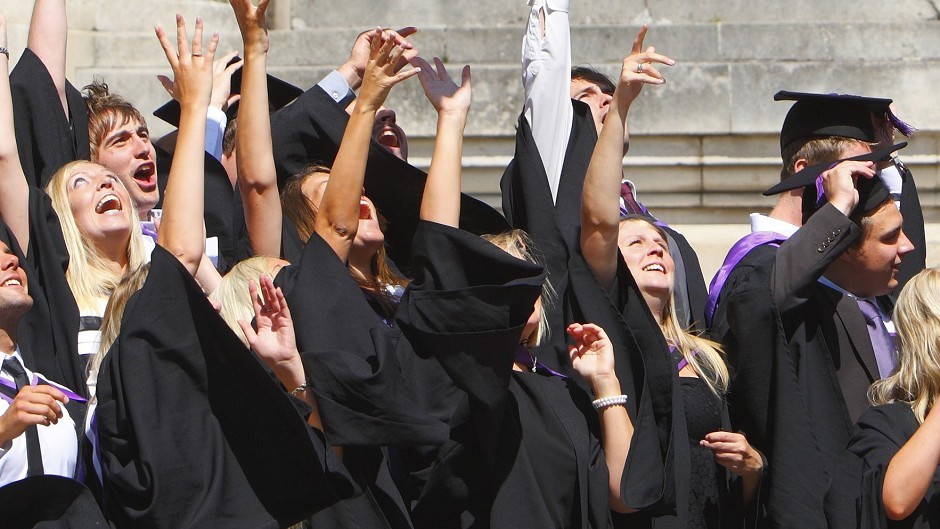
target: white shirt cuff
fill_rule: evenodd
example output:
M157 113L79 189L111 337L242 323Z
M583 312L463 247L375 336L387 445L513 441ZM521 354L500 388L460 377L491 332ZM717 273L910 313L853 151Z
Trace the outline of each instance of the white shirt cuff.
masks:
M352 91L344 77L336 70L333 70L316 85L322 89L337 103L349 95Z

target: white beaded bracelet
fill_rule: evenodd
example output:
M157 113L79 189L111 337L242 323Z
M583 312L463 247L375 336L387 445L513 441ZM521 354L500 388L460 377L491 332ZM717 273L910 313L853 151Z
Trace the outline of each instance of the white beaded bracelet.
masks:
M595 410L599 410L607 408L611 406L618 405L626 405L628 398L626 395L618 395L616 396L612 396L600 398L592 401L592 405Z

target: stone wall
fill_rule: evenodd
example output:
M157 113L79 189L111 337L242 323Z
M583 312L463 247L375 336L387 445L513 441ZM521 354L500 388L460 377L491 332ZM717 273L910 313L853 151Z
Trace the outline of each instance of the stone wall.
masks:
M631 114L632 151L625 161L625 172L638 183L641 198L670 223L690 225L742 223L746 213L772 204L758 193L775 182L779 173L779 148L776 135L788 105L771 101L776 90L854 93L894 98L900 115L920 129L902 156L916 175L928 222L940 222L940 158L940 106L933 103L940 76L940 0L895 0L887 4L870 0L788 1L573 0L571 12L574 63L591 65L615 75L641 23L652 25L647 41L679 62L666 70L667 85L646 89ZM371 27L419 26L420 32L412 39L427 56L437 55L456 67L469 62L473 67L474 105L467 131L465 190L497 204L499 175L511 156L514 127L520 108L519 52L526 9L524 0L446 1L442 0L273 0L271 72L306 88L344 60L357 33ZM147 112L159 106L167 96L154 76L168 69L152 30L154 23L172 27L177 10L191 22L197 14L222 35L221 50L236 49L240 40L227 2L203 0L69 0L70 32L69 74L77 86L99 75ZM414 81L394 90L389 103L412 138L412 161L426 166L433 142L434 114ZM11 50L15 59L24 44L31 2L4 0L0 5L10 22ZM693 241L704 254L708 270L729 246L708 229ZM168 131L155 117L149 125L158 133ZM740 226L720 233L736 234Z

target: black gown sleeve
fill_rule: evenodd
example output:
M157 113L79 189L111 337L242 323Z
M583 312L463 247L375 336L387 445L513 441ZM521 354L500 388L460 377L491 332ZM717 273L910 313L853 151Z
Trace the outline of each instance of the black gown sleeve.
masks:
M864 460L864 470L860 511L860 529L928 528L937 527L940 522L940 500L936 496L939 471L935 476L933 482L920 506L907 519L896 522L887 519L882 498L885 473L892 459L916 431L919 426L908 403L896 402L890 404L872 407L859 417L856 432L849 444L849 449Z
M14 112L17 145L20 159L25 174L30 184L43 189L53 173L68 162L81 159L89 160L89 140L86 104L79 91L68 82L66 88L69 116L64 115L58 92L48 71L40 59L27 48L10 75Z
M95 417L103 477L103 503L106 514L119 526L180 527L282 527L300 521L316 511L358 492L319 431L308 427L287 396L212 308L196 282L173 256L158 246L153 252L151 270L144 287L128 301L120 336L103 362L98 381L98 405Z
M292 104L276 112L272 117L272 129L275 161L279 186L282 190L286 180L313 162L332 164L338 150L349 116L320 86L314 86ZM386 247L389 256L404 272L410 270L411 245L418 219L418 214L427 174L395 156L373 141L370 147L364 183L366 195L372 200L380 214L387 220ZM508 230L509 226L504 217L492 207L466 194L461 194L460 227L475 234L498 233Z
M514 352L536 299L541 295L544 273L540 266L513 257L489 242L466 232L431 222L422 222L415 238L415 261L423 272L404 294L397 316L398 323L418 354L434 355L455 384L469 396L476 443L488 468L494 468L508 395Z

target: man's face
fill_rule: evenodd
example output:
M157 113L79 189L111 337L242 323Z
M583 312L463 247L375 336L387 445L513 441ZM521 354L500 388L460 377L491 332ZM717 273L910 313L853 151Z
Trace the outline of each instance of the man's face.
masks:
M591 109L598 135L600 134L602 126L608 113L612 96L604 93L598 85L582 79L572 79L571 84L571 98L588 104Z
M859 243L846 251L844 257L848 269L855 277L853 283L855 287L849 290L857 296L870 297L888 294L898 285L897 275L903 257L915 248L903 231L901 214L893 202L888 201L867 219L868 228Z
M0 310L4 318L14 315L19 316L25 313L32 306L33 301L28 292L27 278L24 270L19 267L18 258L6 244L0 241Z
M146 217L149 212L159 201L159 191L157 187L157 174L155 150L150 140L149 131L145 125L132 119L112 128L105 136L104 140L99 143L97 162L117 175L128 191L131 199L142 217Z
M401 127L397 125L396 115L393 110L382 107L376 113L373 131L373 136L374 140L400 159L407 161L408 155L408 147L407 136Z

